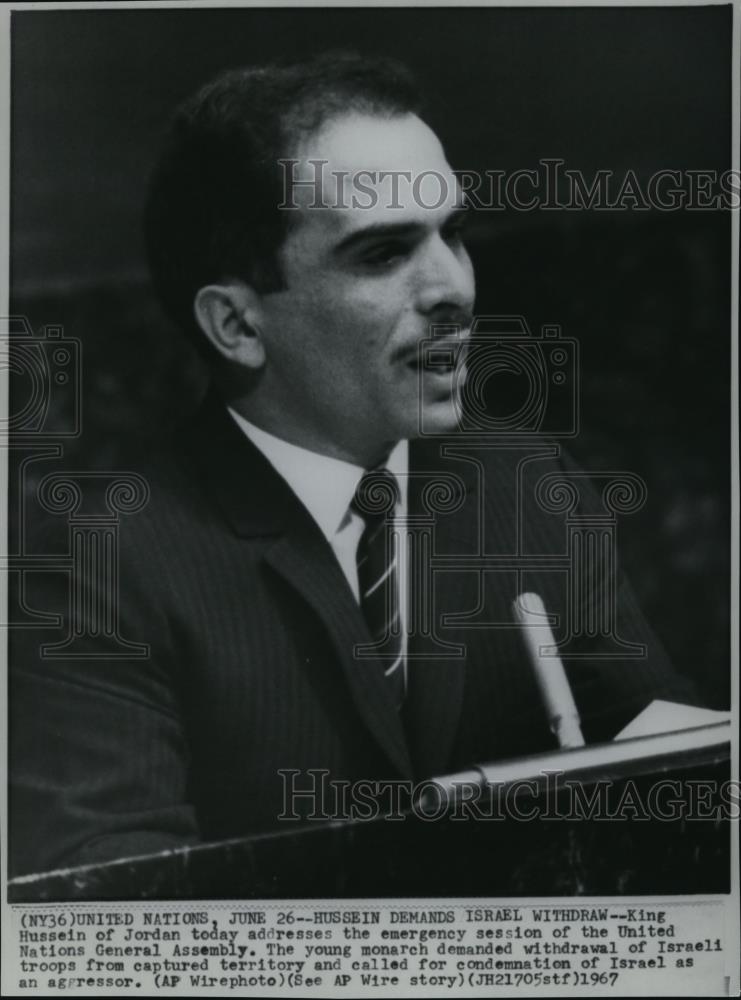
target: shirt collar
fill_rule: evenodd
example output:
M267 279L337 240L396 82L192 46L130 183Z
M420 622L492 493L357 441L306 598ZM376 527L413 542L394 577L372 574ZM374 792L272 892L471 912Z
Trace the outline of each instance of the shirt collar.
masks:
M242 431L263 454L288 484L310 513L327 539L331 540L344 524L350 503L365 469L357 465L303 448L271 434L253 424L231 408L227 410ZM402 514L407 508L408 440L401 440L391 452L385 467L395 474L399 483Z

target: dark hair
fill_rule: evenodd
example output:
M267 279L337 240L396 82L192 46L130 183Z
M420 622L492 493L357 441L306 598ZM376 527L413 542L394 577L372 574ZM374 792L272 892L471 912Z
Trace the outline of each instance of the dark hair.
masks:
M182 105L176 113L167 145L152 177L145 212L145 236L154 286L170 316L206 350L207 341L194 322L192 307L196 292L204 285L230 277L243 277L264 292L283 286L276 254L286 235L294 213L277 208L283 199L278 159L290 157L302 137L313 132L330 119L351 111L386 116L421 112L421 103L415 82L406 67L391 59L363 57L352 52L330 52L303 62L249 68L225 72Z

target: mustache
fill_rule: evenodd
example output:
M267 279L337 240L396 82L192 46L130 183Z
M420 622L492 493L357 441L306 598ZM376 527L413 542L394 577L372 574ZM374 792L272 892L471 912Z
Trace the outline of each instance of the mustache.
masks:
M426 335L416 338L412 341L401 346L393 353L392 362L406 362L420 358L423 350L423 345L432 341L440 341L441 345L445 343L456 350L456 354L460 354L465 343L456 336L462 332L469 333L475 317L473 311L463 308L452 308L445 311L439 310L429 322Z
M450 308L452 309L437 312L430 320L429 327L431 334L435 334L435 328L440 326L448 329L440 332L450 334L452 327L467 329L472 325L475 316L471 310L458 308Z
M424 358L430 356L430 352L445 350L451 352L451 358L456 365L465 358L468 352L468 337L458 338L443 335L442 330L439 338L425 338L399 350L393 357L391 361L404 363L417 362L422 362Z

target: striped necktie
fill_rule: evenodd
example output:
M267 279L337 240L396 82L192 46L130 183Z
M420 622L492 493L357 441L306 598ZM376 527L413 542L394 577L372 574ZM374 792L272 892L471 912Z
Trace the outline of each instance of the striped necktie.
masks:
M397 709L402 706L406 692L406 670L400 612L399 578L397 554L394 549L394 538L391 529L393 514L400 497L399 486L395 476L386 469L376 469L365 473L357 488L351 507L366 523L357 548L357 564L360 604L374 642L377 646L377 654L384 664L384 669Z

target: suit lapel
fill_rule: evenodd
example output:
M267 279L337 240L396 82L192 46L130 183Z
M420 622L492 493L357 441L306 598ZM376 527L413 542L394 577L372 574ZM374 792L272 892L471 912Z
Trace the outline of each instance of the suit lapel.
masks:
M375 659L356 659L353 652L356 644L370 642L370 636L361 612L327 541L318 529L314 530L291 530L267 551L265 559L312 607L322 620L330 636L355 706L368 729L400 772L407 777L412 777L412 767L399 713L393 702L391 688L384 676L382 663Z
M409 671L410 689L405 709L405 723L416 772L419 776L441 775L448 769L453 743L459 726L466 676L466 645L472 633L461 628L442 626L442 616L453 608L474 608L478 600L477 583L473 574L457 572L438 572L428 584L432 591L432 624L439 638L446 643L463 645L463 656L456 656L453 651L447 656L424 636L416 637L410 643ZM478 511L479 494L477 469L470 463L456 459L447 451L455 452L454 444L446 445L436 442L419 442L410 449L410 515L425 513L427 508L421 493L441 472L458 477L464 484L464 506L459 512L434 514L433 555L455 556L476 551L481 520Z
M355 659L355 644L371 642L363 616L329 544L311 516L287 484L262 454L237 427L217 397L209 395L190 435L193 446L191 454L200 467L203 480L237 535L244 538L274 538L265 548L263 560L308 603L323 622L333 646L354 704L369 731L399 772L406 777L412 777L412 766L399 714L394 705L381 662L374 659Z

